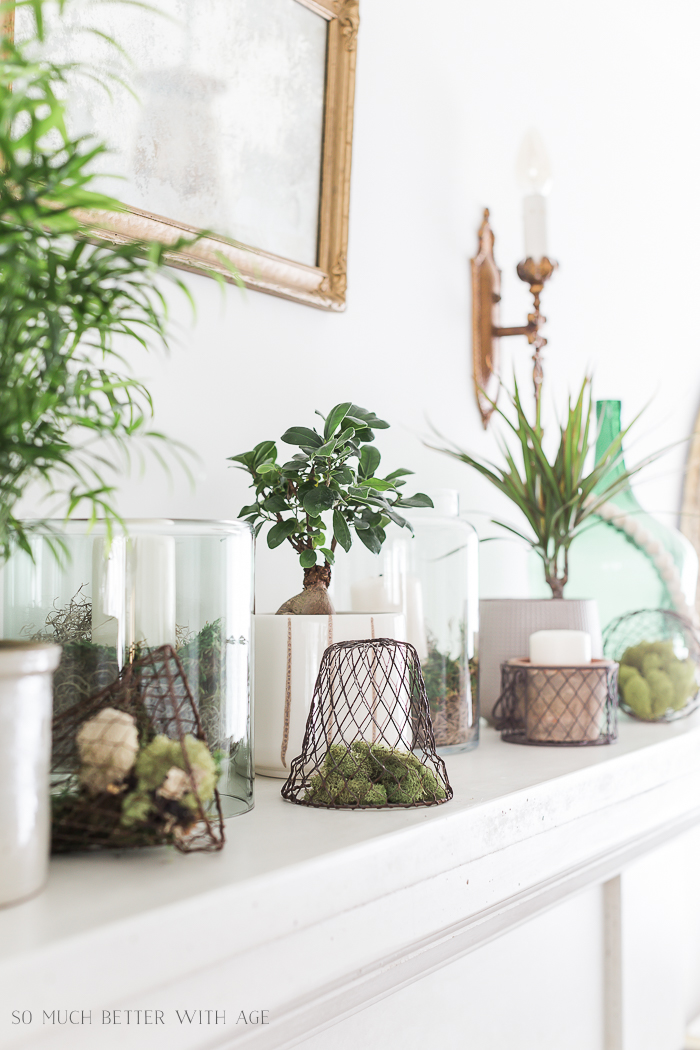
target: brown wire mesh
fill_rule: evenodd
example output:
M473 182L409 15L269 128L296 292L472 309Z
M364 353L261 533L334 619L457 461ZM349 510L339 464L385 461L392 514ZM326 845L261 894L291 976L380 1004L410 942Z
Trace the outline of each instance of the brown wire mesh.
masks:
M561 667L532 665L529 660L517 659L501 664L501 694L493 710L496 727L505 741L525 744L551 746L586 746L608 744L617 738L617 664L607 660L595 660L588 666Z
M302 805L334 809L399 808L436 805L448 801L453 795L443 760L437 755L428 700L417 651L411 644L383 638L336 643L327 648L322 658L306 728L301 755L293 760L289 777L282 789L284 799Z
M644 721L673 721L687 716L700 705L700 636L697 629L689 619L669 609L646 609L628 613L611 622L604 633L604 654L620 664L618 688L620 707L632 717Z
M54 715L52 766L52 851L57 853L97 848L131 848L171 843L182 852L210 852L224 847L224 827L216 780L216 765L206 745L200 717L181 663L173 648L167 645L150 651L125 667L112 685Z

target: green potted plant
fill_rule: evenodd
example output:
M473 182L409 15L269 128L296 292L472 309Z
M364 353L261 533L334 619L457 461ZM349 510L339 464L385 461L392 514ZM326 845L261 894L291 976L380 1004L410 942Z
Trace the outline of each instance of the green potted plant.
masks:
M7 34L0 45L0 493L0 562L5 562L16 548L31 556L32 526L20 520L16 507L31 485L42 482L48 499L61 502L67 518L82 504L113 527L119 520L114 501L114 486L104 472L140 436L153 441L161 436L149 428L151 401L146 387L121 370L122 360L114 341L126 337L147 346L151 337L165 343L168 312L155 277L162 272L164 249L159 245L124 245L114 248L91 243L75 215L76 210L123 207L116 201L92 190L91 162L106 147L69 135L64 102L67 78L80 70L40 57L45 43L44 0L32 0L36 32L19 45ZM4 861L0 875L0 905L29 896L40 888L45 878L48 840L48 755L51 706L50 676L61 654L58 646L26 641L1 643L0 654L0 722L20 721L37 746L17 754L12 733L0 739L0 794L5 802L0 841ZM5 32L9 31L15 6L28 6L6 2L0 5ZM34 813L31 836L26 834L25 813ZM16 695L24 672L31 676L22 686L22 704Z
M402 513L404 509L433 506L430 498L421 492L406 498L401 491L411 471L401 468L379 478L380 454L374 443L376 431L390 425L356 403L345 402L332 407L319 429L294 425L282 435L282 442L299 450L281 463L275 441L262 441L252 450L229 458L250 474L256 500L241 509L239 516L252 523L256 536L268 525L267 544L271 549L288 542L297 555L303 574L303 590L285 601L274 615L255 615L255 746L257 771L270 776L287 777L290 759L300 752L314 683L325 648L333 642L382 636L404 639L405 621L400 613L375 612L336 615L328 591L337 551L349 551L355 538L374 554L380 553L389 525L411 529Z
M570 398L564 419L559 426L559 441L550 454L538 415L533 423L529 420L516 382L512 394L508 394L512 414L505 413L494 404L495 411L514 442L499 441L504 463L503 467L472 455L454 445L438 449L479 472L517 507L525 521L520 525L494 518L492 522L526 543L541 560L545 580L551 591L551 599L489 599L481 602L480 625L479 684L481 711L488 719L500 691L500 666L504 659L527 656L529 634L541 629L578 629L591 633L594 657L602 657L602 641L597 605L593 599L565 599L564 592L568 577L569 552L573 542L596 520L595 516L607 502L628 486L630 478L663 453L656 453L629 469L624 467L622 445L630 426L619 432L588 468L596 442L591 385L587 376L574 402Z

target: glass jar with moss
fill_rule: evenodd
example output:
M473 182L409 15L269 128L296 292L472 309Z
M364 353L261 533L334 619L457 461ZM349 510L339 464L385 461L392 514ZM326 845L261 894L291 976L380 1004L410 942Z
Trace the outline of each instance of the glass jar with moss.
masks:
M28 533L31 552L16 549L3 570L2 637L58 642L63 648L62 660L54 678L54 713L61 713L79 701L86 701L114 683L126 664L162 646L172 647L198 709L209 748L217 756L222 770L219 786L224 817L248 811L253 803L249 674L253 581L252 531L245 522L146 519L125 521L125 532L109 536L105 522L74 521L48 523Z
M619 663L618 689L620 708L633 718L648 722L673 721L691 714L700 705L700 635L694 622L670 609L639 609L619 617L607 627L604 637L605 655Z
M412 535L406 530L389 533L379 555L355 545L343 564L338 566L331 589L338 611L372 614L395 612L403 615L404 640L415 646L421 661L438 753L444 755L473 749L479 742L479 710L476 680L476 644L478 636L478 537L473 527L459 516L459 494L453 490L440 490L431 494L435 509L413 509L411 517Z

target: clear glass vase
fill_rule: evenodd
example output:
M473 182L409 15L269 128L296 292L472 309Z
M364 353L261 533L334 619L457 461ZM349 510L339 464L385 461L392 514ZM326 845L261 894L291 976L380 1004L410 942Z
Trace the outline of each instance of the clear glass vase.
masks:
M249 810L253 803L250 700L250 649L253 590L253 557L251 529L246 523L155 519L126 521L126 532L108 541L104 522L91 525L86 521L56 522L31 534L32 556L16 550L3 570L2 638L58 642L63 648L61 663L54 677L54 713L59 713L81 700L86 700L114 682L125 664L163 645L173 646L199 712L210 751L219 753L222 769L219 789L225 817Z
M600 516L595 516L574 541L569 551L569 578L564 593L566 598L595 598L599 606L601 625L603 629L620 615L640 609L673 609L685 616L693 608L698 571L698 558L692 544L676 529L661 522L644 510L629 485L609 500ZM598 423L596 462L620 432L620 401L600 401L596 404ZM618 476L626 469L621 458L612 475ZM537 580L542 574L541 563L532 566L533 575ZM549 592L541 581L534 591L544 596Z
M406 511L414 531L387 526L387 538L380 554L375 556L356 540L348 556L338 559L331 585L331 597L338 612L371 613L404 613L407 641L414 645L419 655L429 701L437 749L443 755L476 748L479 737L479 711L476 682L475 646L478 635L478 537L473 527L459 516L458 493L448 490L434 495L435 509Z

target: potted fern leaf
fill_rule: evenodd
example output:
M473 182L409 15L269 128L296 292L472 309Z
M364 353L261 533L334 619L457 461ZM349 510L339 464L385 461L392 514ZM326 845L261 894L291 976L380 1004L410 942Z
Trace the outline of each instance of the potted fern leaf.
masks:
M36 32L19 44L13 40L14 6L27 6L4 1L0 6L4 36L0 45L0 464L0 564L16 550L32 557L32 532L47 522L26 523L19 515L17 506L33 484L41 484L55 514L57 501L66 517L86 505L89 518L104 518L110 527L119 523L113 483L104 471L139 437L155 442L162 436L150 429L151 403L147 389L124 371L115 340L165 341L167 321L164 297L155 279L162 273L164 249L159 245L122 245L114 248L89 242L75 214L86 209L120 209L120 203L93 190L92 160L106 149L101 143L70 136L63 99L69 76L75 77L80 70L42 58L46 43L43 0L31 0ZM59 646L25 640L0 642L0 725L16 727L0 739L0 796L5 804L0 829L0 905L23 899L40 889L46 877L48 850L48 776L51 705L51 674L60 659ZM19 750L15 744L20 738L36 743ZM60 553L59 534L54 547Z

